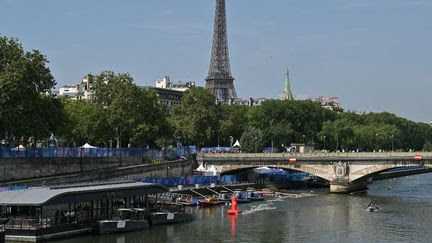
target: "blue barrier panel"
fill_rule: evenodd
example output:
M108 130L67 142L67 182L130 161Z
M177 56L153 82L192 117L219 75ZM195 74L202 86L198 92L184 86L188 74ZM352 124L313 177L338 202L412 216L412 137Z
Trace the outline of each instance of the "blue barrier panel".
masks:
M147 183L155 183L160 184L165 186L174 187L180 185L195 185L193 184L209 185L212 183L216 183L218 179L218 177L214 176L191 176L187 177L179 177L157 178L146 178L139 180L139 181Z
M139 157L148 160L160 160L171 159L186 158L185 156L194 151L196 152L195 147L192 146L192 148L186 147L159 150L142 148L123 148L119 149L115 148L73 148L61 147L39 148L24 148L20 149L16 148L10 148L0 147L0 158L37 158L41 157L46 158L80 157Z

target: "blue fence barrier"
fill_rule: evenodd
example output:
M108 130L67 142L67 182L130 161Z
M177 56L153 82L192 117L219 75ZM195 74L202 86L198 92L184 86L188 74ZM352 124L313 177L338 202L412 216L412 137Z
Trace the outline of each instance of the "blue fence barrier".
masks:
M196 153L195 147L184 147L158 150L154 149L140 148L83 148L56 147L48 148L26 148L22 149L14 148L5 148L0 147L0 158L53 158L76 157L138 157L151 160L161 160L170 159L185 158L187 155Z
M209 185L213 183L217 183L219 177L215 176L190 176L188 177L178 177L156 178L147 178L140 180L140 182L151 183L155 183L170 187L174 187L180 185L193 185L197 184L204 185Z

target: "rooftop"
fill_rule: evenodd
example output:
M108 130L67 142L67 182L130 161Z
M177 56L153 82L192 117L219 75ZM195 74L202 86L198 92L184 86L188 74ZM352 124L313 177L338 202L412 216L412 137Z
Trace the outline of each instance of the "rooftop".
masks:
M131 183L125 183L101 185L96 185L76 187L64 188L38 187L27 189L0 192L0 206L35 206L52 205L61 203L76 202L82 202L94 200L99 200L105 198L117 198L142 195L163 193L168 191L168 189L159 184L136 182Z

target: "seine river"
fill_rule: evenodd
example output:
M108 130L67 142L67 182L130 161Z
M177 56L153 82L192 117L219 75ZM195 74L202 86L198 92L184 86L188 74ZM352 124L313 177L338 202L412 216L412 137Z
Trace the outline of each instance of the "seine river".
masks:
M133 243L156 242L289 242L432 242L432 174L416 176L376 182L370 185L370 189L367 194L347 195L340 195L330 194L325 190L314 190L311 195L304 191L296 191L296 193L304 193L304 197L278 199L270 198L264 202L249 204L241 204L240 208L246 212L236 217L228 217L225 212L229 206L204 209L196 208L191 208L196 218L194 222L184 224L154 227L150 230L117 235L97 236L87 236L69 239L55 242L68 243L76 242L91 243ZM365 210L371 200L376 201L380 211L371 213Z

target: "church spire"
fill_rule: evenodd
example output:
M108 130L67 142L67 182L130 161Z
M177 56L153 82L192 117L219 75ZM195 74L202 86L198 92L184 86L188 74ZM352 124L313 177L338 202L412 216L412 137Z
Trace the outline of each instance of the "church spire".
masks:
M283 95L283 99L286 100L294 100L291 90L290 85L289 71L287 67L287 69L285 81L285 86Z

